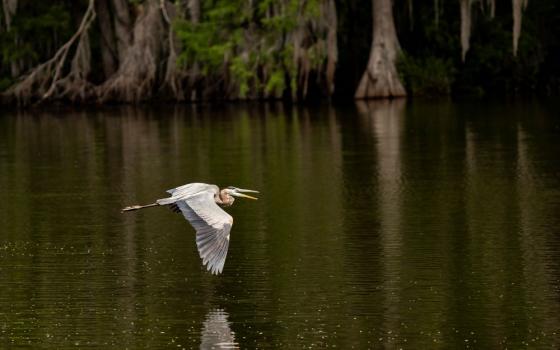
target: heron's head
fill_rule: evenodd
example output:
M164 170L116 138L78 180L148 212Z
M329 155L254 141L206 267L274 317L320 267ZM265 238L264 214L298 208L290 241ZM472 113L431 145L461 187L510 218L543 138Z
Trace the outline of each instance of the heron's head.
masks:
M236 187L230 186L223 190L229 195L235 197L247 198L250 199L257 200L258 198L245 194L246 193L259 193L258 191L238 188Z

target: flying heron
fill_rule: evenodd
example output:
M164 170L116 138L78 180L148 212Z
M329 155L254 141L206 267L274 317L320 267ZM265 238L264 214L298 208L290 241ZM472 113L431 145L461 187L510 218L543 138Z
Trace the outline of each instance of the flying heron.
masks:
M122 209L123 212L158 206L168 206L177 213L181 212L194 228L196 232L196 242L199 254L207 268L213 274L218 274L222 272L224 265L229 245L230 233L234 218L219 207L228 207L232 205L236 197L247 198L254 200L258 199L243 193L258 193L258 191L237 188L231 186L220 190L218 186L204 183L191 183L166 191L172 195L167 198L159 199L154 203L146 205L133 205Z

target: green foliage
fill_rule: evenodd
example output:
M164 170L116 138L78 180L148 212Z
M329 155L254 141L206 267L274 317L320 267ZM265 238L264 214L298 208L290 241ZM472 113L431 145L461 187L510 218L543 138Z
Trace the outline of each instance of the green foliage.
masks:
M231 74L240 79L243 85L243 90L247 91L248 70L243 61L235 56L235 51L242 41L242 33L240 23L247 19L245 15L239 12L239 4L235 1L217 1L212 7L205 1L203 10L204 16L200 23L195 24L186 20L176 21L175 30L183 45L182 51L179 56L179 63L186 67L196 61L200 66L204 75L223 74L224 64L229 61Z
M268 81L266 84L265 91L268 93L280 94L284 89L285 88L285 84L284 75L282 71L277 71L273 72Z
M225 76L238 88L239 97L256 96L264 94L279 96L288 88L295 89L297 70L294 61L293 43L286 40L298 26L300 22L310 21L318 18L320 14L320 0L303 1L297 0L287 0L282 2L267 0L250 3L240 0L219 0L212 3L204 2L201 21L195 24L187 20L178 21L174 27L178 37L182 43L182 50L179 55L179 63L187 68L196 62L205 76L215 76L214 81L222 81ZM320 48L324 43L316 44L307 48L313 67L320 67L325 59L325 50ZM293 83L287 86L286 76L289 76Z
M451 61L432 56L425 58L415 58L404 53L399 57L397 66L401 78L409 94L419 96L428 96L449 95L451 92L451 87L455 70Z
M10 87L13 84L13 80L7 77L2 77L4 78L0 78L0 92L4 91Z
M232 61L231 65L230 70L235 79L239 84L240 93L239 93L241 98L246 98L249 91L249 81L254 78L254 73L249 70L249 65L244 61L242 57L235 57Z
M64 2L58 2L52 3L29 1L20 1L18 5L18 10L12 20L12 25L10 31L0 31L0 67L1 77L5 77L9 75L9 67L12 62L23 62L29 65L34 65L49 58L58 48L72 34L70 13ZM4 83L9 80L3 79Z
M204 23L196 25L183 21L176 24L176 29L178 36L184 44L183 50L180 56L180 63L185 64L195 61L200 62L203 66L205 73L208 73L220 67L228 56L231 56L236 40L240 36L234 30L227 39L222 39L222 35L217 28L209 23Z

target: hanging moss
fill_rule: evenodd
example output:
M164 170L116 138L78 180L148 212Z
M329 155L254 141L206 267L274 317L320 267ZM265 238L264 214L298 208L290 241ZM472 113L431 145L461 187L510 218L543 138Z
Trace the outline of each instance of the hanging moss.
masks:
M282 97L288 88L296 95L305 96L310 71L315 71L322 75L328 54L325 42L327 34L322 16L326 1L317 0L307 1L261 1L251 7L247 1L217 1L212 4L203 3L201 22L195 23L187 20L179 21L175 27L184 49L178 58L185 68L196 64L200 66L201 72L205 77L206 86L215 86L216 81L224 94L230 98Z

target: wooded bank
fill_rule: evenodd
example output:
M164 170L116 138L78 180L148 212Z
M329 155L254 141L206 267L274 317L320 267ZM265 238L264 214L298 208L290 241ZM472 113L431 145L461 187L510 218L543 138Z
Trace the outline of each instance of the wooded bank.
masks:
M190 0L56 0L45 2L26 0L2 0L0 82L3 102L23 104L44 101L103 103L116 102L134 103L153 99L179 101L262 99L284 99L295 101L323 98L381 98L411 95L557 93L560 84L560 6L556 0L531 1L525 0L435 0L428 2L409 0L216 0L212 1Z

